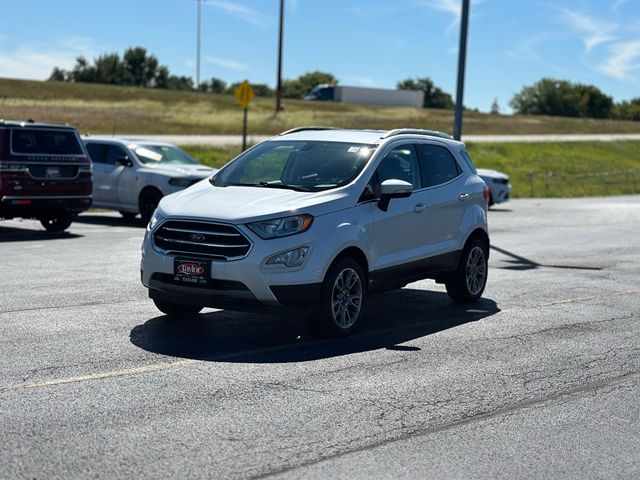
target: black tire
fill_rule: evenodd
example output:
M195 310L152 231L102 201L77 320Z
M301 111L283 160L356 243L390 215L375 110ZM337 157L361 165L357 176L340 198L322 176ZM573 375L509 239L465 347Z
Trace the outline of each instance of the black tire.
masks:
M482 239L476 238L467 243L461 255L458 266L456 270L445 284L447 292L451 299L459 303L471 302L476 300L481 297L485 289L488 275L488 245Z
M72 214L68 213L61 213L55 215L39 218L40 222L45 229L49 232L54 233L61 233L65 230L71 225L73 218Z
M202 309L203 307L199 306L180 304L166 301L158 300L154 299L153 301L156 307L162 312L171 317L178 318L187 318L196 316Z
M488 207L492 207L495 203L493 199L491 192L489 196Z
M147 224L150 220L155 210L163 196L161 192L154 188L147 188L141 192L139 200L139 208L141 217L144 224Z
M327 273L323 285L320 300L316 308L314 317L321 333L330 336L345 336L352 332L359 324L363 315L366 292L366 278L359 263L350 258L344 258L333 264Z
M119 211L119 212L125 221L131 222L134 221L137 215L136 213L121 211Z

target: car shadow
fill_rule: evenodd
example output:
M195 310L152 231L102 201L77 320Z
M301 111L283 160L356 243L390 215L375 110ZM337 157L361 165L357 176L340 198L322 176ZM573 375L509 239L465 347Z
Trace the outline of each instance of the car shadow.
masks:
M576 265L544 264L539 263L535 261L519 255L495 245L491 245L491 249L510 258L501 262L510 264L506 266L496 266L495 268L507 270L523 271L542 268L578 270L602 271L602 267L596 267Z
M56 233L47 232L44 228L37 230L29 228L18 228L11 226L5 226L0 224L0 243L11 242L56 240L80 238L84 236L68 232Z
M286 320L280 316L218 311L198 315L195 319L171 319L163 314L131 329L130 340L134 345L150 352L176 357L209 361L251 363L284 363L309 361L380 349L414 352L420 351L419 347L403 344L410 341L471 322L477 321L495 314L501 311L493 300L483 299L468 305L455 305L445 293L407 288L373 296L369 300L363 323L350 337L336 339L325 339L314 335L309 320Z
M146 227L146 224L143 223L141 219L137 218L130 220L124 218L118 214L82 214L75 218L74 222L92 225L117 226L140 227Z

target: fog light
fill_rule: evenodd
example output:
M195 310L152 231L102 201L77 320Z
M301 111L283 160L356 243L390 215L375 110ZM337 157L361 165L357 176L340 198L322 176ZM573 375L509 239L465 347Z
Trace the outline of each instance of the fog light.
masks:
M309 251L309 247L305 246L292 250L275 255L269 258L266 262L267 265L276 265L280 264L289 267L296 267L302 265Z

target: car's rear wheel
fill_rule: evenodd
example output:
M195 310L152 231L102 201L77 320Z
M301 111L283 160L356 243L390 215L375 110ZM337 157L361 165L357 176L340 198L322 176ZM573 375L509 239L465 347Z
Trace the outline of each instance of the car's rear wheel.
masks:
M461 255L457 269L452 275L450 280L445 283L448 295L455 301L462 303L477 300L483 293L487 282L488 266L488 247L486 243L480 239L476 238L468 242Z
M131 222L132 221L136 218L137 214L136 213L121 211L119 211L124 220Z
M365 296L366 281L361 267L354 259L346 258L338 261L329 269L323 284L320 302L316 310L316 318L324 333L335 336L347 335L355 329L362 318Z
M177 318L180 317L192 317L196 315L201 311L203 307L199 306L180 304L177 303L153 299L154 303L159 310L169 316Z
M45 229L49 232L54 233L60 233L67 229L71 225L73 218L72 214L64 212L65 213L61 213L49 216L39 218L40 222Z
M147 188L141 192L139 202L139 207L140 213L142 220L145 224L149 222L154 212L163 196L161 192L154 188Z

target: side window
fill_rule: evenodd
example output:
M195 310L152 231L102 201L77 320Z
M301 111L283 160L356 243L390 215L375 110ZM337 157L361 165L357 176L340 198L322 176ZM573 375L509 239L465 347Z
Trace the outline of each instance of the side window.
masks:
M379 165L376 172L377 179L376 184L376 195L379 195L379 187L382 182L389 179L397 179L405 181L412 184L414 190L421 188L422 184L420 177L420 171L415 148L412 144L406 144L401 146L396 147L390 152L385 157Z
M450 181L459 176L462 172L456 160L446 148L441 146L429 144L420 144L418 147L422 169L423 184L426 186L436 186Z
M115 165L116 160L127 155L126 151L120 147L116 145L107 145L106 159L105 163L111 165Z
M97 143L89 143L85 146L89 154L91 161L95 163L105 163L105 157L106 145Z

